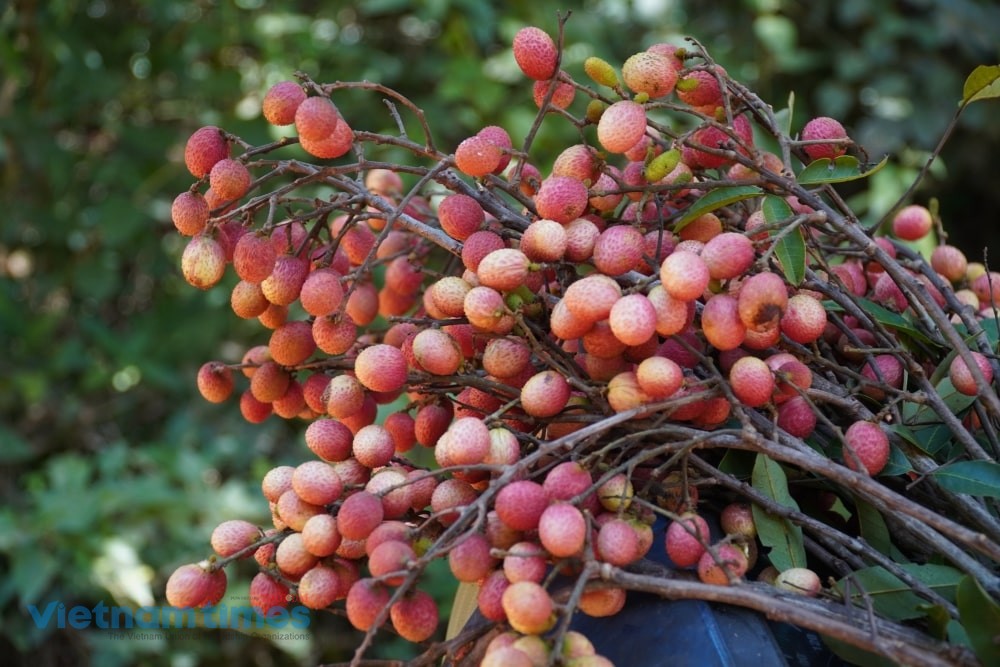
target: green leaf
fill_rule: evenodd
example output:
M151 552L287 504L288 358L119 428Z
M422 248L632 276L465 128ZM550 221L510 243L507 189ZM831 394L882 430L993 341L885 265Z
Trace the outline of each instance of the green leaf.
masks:
M882 306L868 299L862 298L856 298L857 305L876 321L884 326L904 332L914 338L927 344L933 344L931 340L921 331L914 326L911 321L902 315L889 310ZM824 306L828 311L843 312L843 308L838 304L832 301L823 301Z
M762 211L766 221L769 225L778 223L793 217L793 211L788 203L784 198L773 195L766 195L762 204Z
M887 618L898 621L919 618L927 615L929 607L926 601L913 592L911 588L897 577L881 566L874 566L859 570L839 580L835 585L835 589L843 595L850 595L850 600L860 606L864 606L870 601L876 612ZM950 566L931 564L904 564L902 569L947 599L954 598L959 581L964 575L958 570Z
M843 641L832 638L825 635L821 635L822 640L831 650L834 653L848 664L860 667L898 667L898 663Z
M963 96L960 106L965 106L974 101L989 99L1000 97L1000 65L980 65L968 76L963 87Z
M806 558L801 527L793 524L786 519L773 516L755 503L752 510L761 543L770 549L768 556L772 564L780 571L795 567L806 567ZM777 462L762 454L758 453L751 477L752 486L762 494L781 505L797 510L799 506L789 493L787 479L784 471Z
M855 502L855 508L857 513L861 536L873 548L895 560L906 561L905 557L892 542L889 530L880 512L869 503L857 498Z
M1000 642L997 637L1000 633L1000 606L985 592L974 578L965 575L959 583L956 596L960 619L967 633L973 649L983 665L1000 665Z
M789 282L798 286L804 278L806 265L806 247L800 227L790 231L776 225L782 221L789 219L793 214L792 209L783 198L768 194L763 201L762 208L766 222L770 228L769 233L772 238L779 237L775 246L775 254Z
M975 461L962 461L942 466L934 470L931 474L942 488L959 493L981 496L1000 497L1000 463L979 460Z
M762 190L755 186L729 186L715 189L695 201L675 223L674 231L677 232L702 215L739 201L757 197L763 194Z
M830 158L821 158L814 161L801 171L797 178L798 182L803 185L811 185L846 182L866 178L882 169L888 162L888 154L876 164L866 169L862 166L858 159L852 156L844 155L831 160Z

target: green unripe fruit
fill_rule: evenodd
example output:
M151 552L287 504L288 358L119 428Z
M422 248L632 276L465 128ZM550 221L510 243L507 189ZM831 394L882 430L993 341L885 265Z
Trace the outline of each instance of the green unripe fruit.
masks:
M681 157L680 151L676 149L672 149L653 158L645 167L644 174L646 180L652 183L659 181L666 177L677 165Z
M591 56L586 59L584 63L584 72L597 84L613 88L619 86L619 81L618 76L613 66L605 60L595 56Z

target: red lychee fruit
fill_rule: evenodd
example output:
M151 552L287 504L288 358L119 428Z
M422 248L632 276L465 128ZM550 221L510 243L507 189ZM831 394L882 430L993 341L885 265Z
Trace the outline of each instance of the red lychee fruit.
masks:
M919 205L909 205L897 212L892 220L892 229L895 236L901 239L909 241L916 241L926 236L930 231L933 225L933 220L930 212L926 207Z
M744 552L734 545L727 543L722 543L713 546L702 554L698 561L697 568L699 579L704 583L719 585L728 585L731 579L738 579L744 575L748 568L748 560Z
M190 173L196 178L201 178L208 175L214 165L218 162L229 157L229 146L220 129L214 126L205 126L195 131L189 138L185 147L185 163Z
M605 110L598 121L597 135L599 142L604 149L611 153L624 153L635 145L642 137L646 130L646 114L642 105L630 100L623 100L614 103Z
M605 275L618 276L630 271L638 269L642 266L642 256L645 249L645 238L640 230L630 225L615 225L609 227L602 232L595 241L592 254L592 260L599 271Z
M846 153L848 139L846 131L840 122L832 118L826 117L816 117L807 122L802 131L801 136L802 141L835 140L842 140L838 142L807 144L803 146L803 150L812 161L822 158L835 158Z
M401 598L390 607L390 617L393 626L402 637L412 642L421 642L431 637L437 628L439 620L439 614L437 604L434 599L427 592L417 590Z
M500 148L485 137L475 135L462 140L455 150L455 165L463 173L474 178L482 177L494 172L499 166L504 156Z
M669 294L673 298L680 301L693 301L703 294L711 279L708 267L699 255L693 252L677 249L663 260L659 273L663 287Z
M694 566L705 552L705 545L710 538L708 524L700 515L689 513L682 516L679 521L672 522L667 529L665 539L665 546L667 554L677 567L686 568Z
M275 84L266 92L262 102L262 113L265 119L270 123L277 126L291 125L294 121L296 111L301 103L306 99L307 95L300 85L293 81L282 81Z
M513 54L518 65L522 72L531 79L540 80L552 79L556 75L558 64L558 53L556 45L550 35L541 29L533 26L528 26L520 29L516 34L513 41Z
M503 523L513 529L523 531L533 530L537 528L541 516L549 502L548 495L541 484L528 480L519 480L509 484L501 489L496 498L495 506L498 516Z
M558 558L570 557L582 552L587 532L587 523L581 511L573 505L566 503L556 503L547 507L543 512L538 522L539 539L542 545L549 553Z
M546 590L540 585L534 582L526 581L511 583L502 594L501 603L508 621L515 630L524 634L541 634L549 630L555 624L554 606L551 598Z
M949 367L949 377L957 391L963 394L971 396L977 395L991 384L994 376L992 367L988 359L981 353L974 351L969 351L984 378L987 386L980 386L973 377L968 366L960 356L956 356L952 361Z
M327 97L315 96L301 101L297 108L293 119L296 131L300 138L308 142L321 142L327 139L333 134L341 120L340 115L335 105Z
M770 401L775 385L774 376L770 367L762 360L756 357L746 356L737 360L730 369L729 380L733 392L740 401L750 407L760 407Z
M588 191L586 186L578 179L568 176L551 176L544 180L534 198L535 207L538 214L541 218L553 220L561 224L566 224L582 215L588 204Z
M856 421L844 433L844 449L843 456L846 466L856 471L862 470L873 476L882 471L889 460L890 448L888 437L878 425L867 421Z
M204 234L200 234L191 238L186 245L181 258L181 271L186 281L191 285L200 289L208 289L218 283L224 275L226 266L226 255L225 251L218 241Z
M668 57L651 51L643 51L629 57L622 66L622 77L626 85L636 93L647 93L651 99L668 95L672 92L677 80L677 71Z
M534 417L545 418L554 416L565 407L570 397L571 389L565 377L555 370L546 370L533 375L523 386L520 393L521 405L525 412Z
M179 194L174 200L171 207L171 218L178 231L185 236L195 236L204 230L210 215L209 206L203 195L197 192L186 191Z

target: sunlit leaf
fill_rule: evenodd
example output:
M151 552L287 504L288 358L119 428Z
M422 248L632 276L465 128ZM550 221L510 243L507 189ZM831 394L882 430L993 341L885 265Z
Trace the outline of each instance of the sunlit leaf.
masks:
M760 188L753 186L732 186L717 188L695 201L675 223L674 231L678 232L700 216L736 202L760 196L764 193Z
M977 461L962 461L942 466L938 468L931 474L941 487L951 491L973 495L993 497L1000 497L1000 463L979 460Z
M974 101L989 99L1000 97L1000 65L980 65L968 76L963 87L963 97L960 105L964 106Z
M772 564L780 571L794 567L806 567L806 558L801 527L795 525L786 519L769 514L758 505L754 504L752 510L761 543L770 549L768 556ZM798 505L789 493L786 475L779 463L762 454L758 453L751 478L752 486L761 493L781 505L798 510Z
M875 165L864 167L856 157L845 155L832 160L828 158L821 158L810 163L797 177L798 182L803 185L811 185L846 182L866 178L882 169L888 162L888 155Z

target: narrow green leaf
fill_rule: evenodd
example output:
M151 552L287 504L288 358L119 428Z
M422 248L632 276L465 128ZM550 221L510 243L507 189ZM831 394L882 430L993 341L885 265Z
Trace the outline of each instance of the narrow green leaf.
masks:
M802 529L786 519L773 516L754 503L752 510L761 543L770 549L768 557L773 565L780 571L795 567L806 567L806 559ZM757 454L751 477L752 486L761 493L779 504L798 510L798 505L789 493L787 479L784 471L777 462L762 454Z
M764 199L762 207L766 223L772 228L768 231L772 238L778 237L775 248L775 254L789 282L795 285L800 284L804 277L806 265L806 247L800 227L792 231L775 225L792 217L793 212L790 206L783 198L773 195L767 195Z
M674 232L680 231L688 224L702 215L739 201L757 197L763 194L762 190L755 186L729 186L715 189L695 201L675 223Z
M942 488L959 493L981 496L1000 497L1000 464L992 461L961 461L939 467L931 474Z
M874 506L860 499L855 499L855 508L857 513L861 536L873 548L887 556L894 558L898 557L905 562L905 558L892 542L889 530L881 514Z
M963 87L963 96L960 107L975 101L1000 97L1000 65L980 65L968 76Z
M983 665L1000 665L1000 642L997 637L1000 633L1000 606L985 592L974 578L965 575L957 586L957 605L961 622L968 636L973 649Z
M929 344L934 344L925 334L914 326L912 322L902 315L889 310L882 306L868 299L857 297L856 302L864 311L882 325L903 332L920 341ZM828 311L843 312L843 308L838 304L832 301L823 301L824 306Z
M836 590L845 596L849 595L852 602L862 606L870 601L876 611L881 615L894 620L907 620L926 616L929 608L928 604L912 591L910 587L897 577L881 566L875 566L859 570L839 580L835 585ZM930 564L904 564L901 568L933 590L937 592L947 599L952 599L963 575L960 571L950 566Z
M882 169L888 162L888 154L880 162L867 168L863 167L856 157L845 155L834 159L822 158L814 161L799 173L797 180L801 185L811 185L846 182L866 178Z

